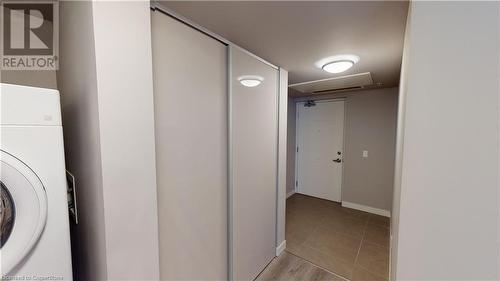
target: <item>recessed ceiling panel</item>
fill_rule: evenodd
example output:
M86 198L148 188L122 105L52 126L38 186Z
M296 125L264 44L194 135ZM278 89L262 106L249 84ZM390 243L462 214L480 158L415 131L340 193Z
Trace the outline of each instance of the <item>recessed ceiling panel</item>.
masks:
M288 85L293 89L305 94L319 93L335 91L342 90L347 90L359 88L360 89L365 86L372 85L373 81L370 73L368 72L356 74L324 79L306 82Z

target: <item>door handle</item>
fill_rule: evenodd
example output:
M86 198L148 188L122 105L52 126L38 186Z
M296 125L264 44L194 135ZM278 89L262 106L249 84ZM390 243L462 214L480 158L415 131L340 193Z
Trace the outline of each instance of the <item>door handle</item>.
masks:
M338 163L341 163L343 161L339 158L338 158L334 160L331 161Z

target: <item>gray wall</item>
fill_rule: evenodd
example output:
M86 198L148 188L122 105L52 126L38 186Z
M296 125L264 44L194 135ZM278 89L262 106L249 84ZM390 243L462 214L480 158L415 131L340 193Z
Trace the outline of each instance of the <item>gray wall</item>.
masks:
M345 98L346 104L344 165L342 193L342 201L353 203L379 209L390 211L392 207L393 180L397 111L398 88L385 88L372 90L360 91L303 98L296 98L295 101L302 101L310 99L318 99ZM289 114L289 130L290 134L295 130L294 115ZM292 140L290 135L288 145L295 147L295 133ZM369 150L368 158L362 158L362 150ZM295 157L287 159L290 166L294 165ZM295 151L290 151L290 155L295 155Z
M344 150L344 167L342 193L342 201L349 202L385 210L391 210L392 203L396 126L398 89L394 88L374 90L349 95L346 101L346 112ZM363 150L368 150L368 158L362 157Z
M399 234L392 239L397 239L397 247L392 258L398 260L393 280L499 280L499 267L499 135L500 49L499 2L426 2L412 1L408 32L409 40L405 46L404 85L401 93L405 102L401 105L405 110L405 117L400 124L403 138L398 139L402 149L401 183L396 185L399 202Z
M58 74L63 106L63 122L68 169L76 174L77 191L80 202L79 208L82 222L76 229L78 242L77 280L158 280L159 272L154 130L152 68L149 2L88 2L62 1L61 6L61 68Z
M5 83L29 86L38 87L44 88L57 89L56 71L51 71L47 70L41 71L27 70L23 71L15 70L1 70L1 82Z
M45 88L57 89L56 71L50 70L0 70L0 82L5 83ZM0 43L4 44L3 41L0 37ZM12 39L16 40L16 35ZM4 6L3 9L7 9Z

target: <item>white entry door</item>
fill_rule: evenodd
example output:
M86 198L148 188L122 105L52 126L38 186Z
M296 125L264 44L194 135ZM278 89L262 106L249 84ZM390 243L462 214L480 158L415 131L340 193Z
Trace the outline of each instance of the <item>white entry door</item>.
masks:
M297 173L297 192L307 195L338 202L341 202L341 191L343 156L344 107L344 101L329 101L301 102L297 103Z

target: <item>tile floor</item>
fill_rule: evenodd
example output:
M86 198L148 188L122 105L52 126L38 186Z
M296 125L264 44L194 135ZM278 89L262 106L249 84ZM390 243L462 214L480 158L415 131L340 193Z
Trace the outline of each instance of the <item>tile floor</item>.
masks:
M274 259L256 279L256 281L345 281L345 279L340 277L325 270L303 259L285 251L278 257Z
M371 214L343 207L338 203L294 193L286 202L286 231L287 251L327 270L353 281L383 281L389 279L389 218Z

